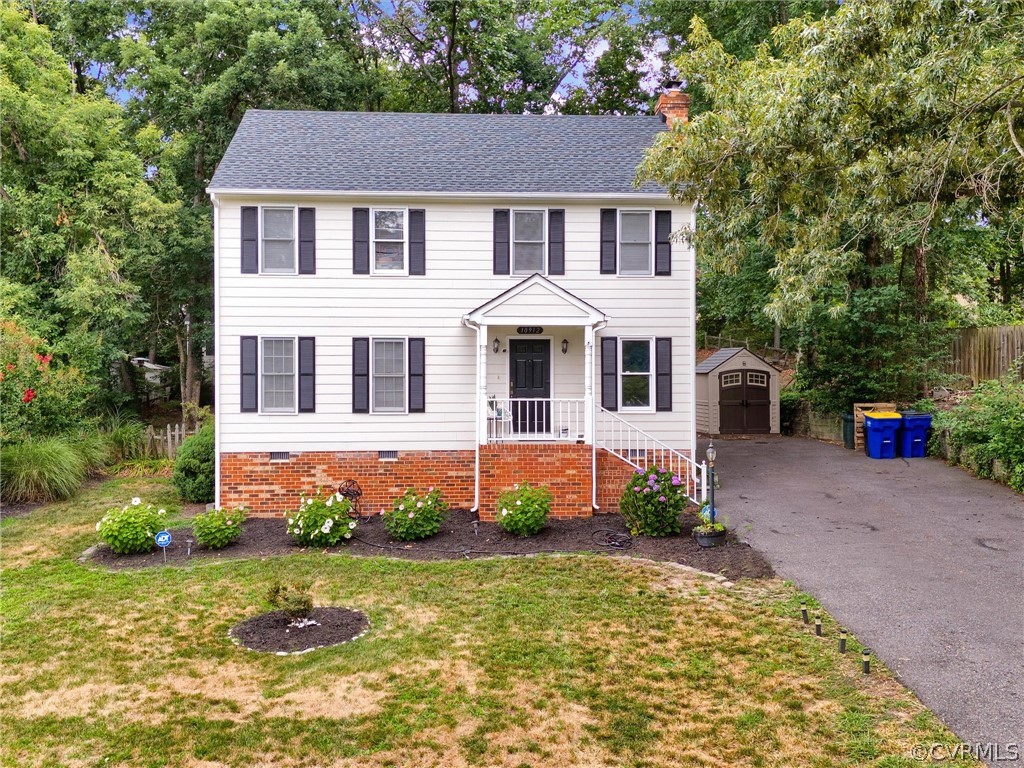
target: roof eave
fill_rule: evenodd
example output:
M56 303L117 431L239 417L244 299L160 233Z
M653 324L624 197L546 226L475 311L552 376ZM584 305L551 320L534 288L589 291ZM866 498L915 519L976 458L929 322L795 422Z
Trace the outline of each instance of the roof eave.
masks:
M584 201L628 200L638 202L663 203L672 199L667 192L579 192L575 193L561 192L468 192L404 191L336 190L216 187L211 185L206 191L213 196L263 197L322 197L348 199L380 198L384 199L417 198L444 200L511 200L547 198Z

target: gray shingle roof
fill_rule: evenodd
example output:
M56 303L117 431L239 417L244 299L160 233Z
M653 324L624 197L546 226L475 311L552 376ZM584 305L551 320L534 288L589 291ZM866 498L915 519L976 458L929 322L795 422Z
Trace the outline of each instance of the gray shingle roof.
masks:
M699 364L695 369L695 373L699 374L704 373L709 373L714 370L719 366L730 359L738 353L744 350L744 348L724 348L718 350Z
M568 116L324 112L248 110L209 185L213 191L252 189L307 190L371 192L613 194L663 193L662 187L649 183L639 190L632 188L635 171L645 150L666 126L655 116Z

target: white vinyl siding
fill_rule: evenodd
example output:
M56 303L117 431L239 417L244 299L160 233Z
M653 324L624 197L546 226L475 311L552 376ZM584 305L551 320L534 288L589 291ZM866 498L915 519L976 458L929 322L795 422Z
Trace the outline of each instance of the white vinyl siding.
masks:
M371 413L405 413L407 404L406 389L407 384L406 357L406 341L402 339L373 339L371 343Z
M528 276L535 273L546 274L546 210L513 210L512 215L512 235L511 274L518 276Z
M297 370L296 359L296 343L294 338L262 338L260 356L261 405L263 413L294 413L296 409L296 395L297 389L296 374Z
M524 279L493 275L493 210L507 204L506 200L446 201L418 198L342 200L323 196L301 201L317 208L317 274L313 279L238 274L241 205L283 206L297 202L283 194L261 198L220 196L216 379L221 451L288 451L472 450L476 441L477 356L476 331L461 325L462 316ZM555 198L538 198L525 209L565 209L565 275L550 280L609 315L609 325L597 334L594 362L600 364L600 336L626 338L673 337L673 413L633 411L622 415L637 427L675 447L688 450L691 441L693 384L692 326L694 262L690 246L673 243L673 275L653 280L629 280L599 273L600 208L630 208L630 200L586 203ZM300 413L285 419L240 411L240 335L275 337L316 336L316 413ZM385 338L426 337L426 413L352 414L352 337ZM414 280L368 280L352 273L352 208L370 207L426 209L427 274ZM559 327L565 308L552 306L543 292L532 289L511 302L520 312L488 330L486 392L501 398L508 393L508 354L491 352L490 341L515 336L517 326L543 326L553 340L553 397L583 398L585 339L581 329ZM671 209L676 228L692 221L692 209L667 200L652 207ZM568 355L562 355L559 346L562 337L570 342ZM595 396L600 403L600 376L594 377Z
M634 410L650 411L653 407L654 388L653 383L654 357L655 353L653 339L648 338L642 339L622 338L619 343L620 379L620 408L625 411Z
M622 210L619 215L619 240L618 273L625 276L648 276L653 274L653 211Z
M374 274L408 275L408 266L407 209L398 209L376 208L371 210L371 270Z
M267 274L295 274L297 270L297 238L296 207L263 207L260 212L260 254L261 272Z

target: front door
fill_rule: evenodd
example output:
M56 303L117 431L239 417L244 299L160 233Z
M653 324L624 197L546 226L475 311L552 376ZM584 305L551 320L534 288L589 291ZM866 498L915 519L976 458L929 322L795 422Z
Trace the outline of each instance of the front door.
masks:
M720 376L719 410L720 416L719 432L723 434L738 433L770 433L771 404L769 390L769 374L761 371L738 370L723 372Z
M550 360L550 340L532 339L509 339L509 372L512 424L514 433L547 433L551 431L551 420L550 395L551 391Z

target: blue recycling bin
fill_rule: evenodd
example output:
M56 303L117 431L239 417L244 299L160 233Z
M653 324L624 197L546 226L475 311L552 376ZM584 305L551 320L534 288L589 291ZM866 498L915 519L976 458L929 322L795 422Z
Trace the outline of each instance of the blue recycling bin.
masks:
M909 411L901 411L900 455L906 458L921 458L926 455L927 437L932 421L932 415L928 413L907 410Z
M900 413L871 411L865 413L865 447L868 457L876 459L894 459L896 455L898 434L902 419Z

